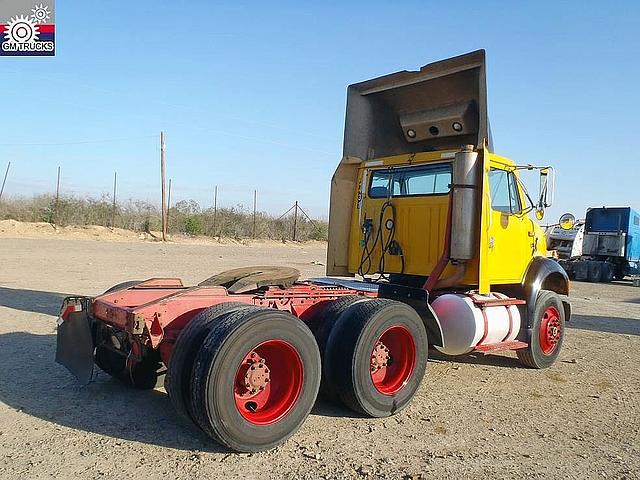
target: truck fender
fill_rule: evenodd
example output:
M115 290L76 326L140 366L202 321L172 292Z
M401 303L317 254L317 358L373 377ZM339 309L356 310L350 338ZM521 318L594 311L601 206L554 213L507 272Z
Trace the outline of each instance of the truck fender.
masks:
M415 309L422 319L426 330L429 344L432 345L443 347L443 334L439 319L438 319L429 302L429 295L427 291L420 288L416 288L402 285L380 283L378 290L378 298L388 298L402 302L410 306Z
M565 316L565 320L569 321L571 317L571 305L568 297L569 289L569 279L565 270L554 260L544 257L537 256L533 258L528 266L522 286L527 304L526 328L531 329L530 319L532 316L536 300L540 290L548 290L556 292L560 297L563 305Z

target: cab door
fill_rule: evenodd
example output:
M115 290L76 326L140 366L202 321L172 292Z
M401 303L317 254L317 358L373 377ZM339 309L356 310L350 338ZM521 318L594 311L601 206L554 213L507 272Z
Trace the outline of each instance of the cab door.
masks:
M524 208L524 197L518 185L516 173L513 169L507 169L492 165L488 175L488 179L491 201L490 221L487 244L488 248L488 265L489 283L500 284L520 283L531 259L535 248L535 234L532 220L528 216Z

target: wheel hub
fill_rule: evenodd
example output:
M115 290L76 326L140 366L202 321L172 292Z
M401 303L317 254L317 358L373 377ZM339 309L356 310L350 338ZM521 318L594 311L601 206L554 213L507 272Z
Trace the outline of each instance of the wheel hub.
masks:
M390 358L389 349L380 341L378 341L372 352L371 359L371 372L375 372L387 366L391 357Z
M417 354L416 343L410 330L400 324L390 327L382 333L375 343L370 355L370 372L371 380L375 389L385 395L393 395L400 391L409 381L413 373L417 360Z
M553 353L562 337L562 328L559 313L555 307L548 307L543 314L540 325L540 332L539 336L540 340L540 346L543 353L547 355Z
M276 422L288 413L296 403L301 392L304 375L302 359L294 346L283 340L277 339L273 339L265 341L249 350L241 362L236 373L234 387L234 398L237 410L242 417L249 422L256 425L268 425Z
M256 352L252 352L246 362L246 371L244 375L244 380L243 384L244 390L241 394L243 396L251 396L263 391L271 380L270 375L270 370L267 365L265 359L260 357Z

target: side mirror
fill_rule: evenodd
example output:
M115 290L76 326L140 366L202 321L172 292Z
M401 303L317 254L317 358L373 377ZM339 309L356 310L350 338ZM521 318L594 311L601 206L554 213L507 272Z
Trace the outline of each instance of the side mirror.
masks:
M569 213L565 213L560 217L559 222L560 227L565 230L569 230L573 228L576 222L575 216Z
M538 210L543 210L553 204L554 191L555 187L555 177L553 169L550 167L540 168L540 178L539 193L538 204L536 208Z

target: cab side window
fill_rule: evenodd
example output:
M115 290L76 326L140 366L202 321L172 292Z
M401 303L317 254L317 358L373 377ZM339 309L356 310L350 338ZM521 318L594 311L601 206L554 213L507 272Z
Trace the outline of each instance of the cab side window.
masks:
M492 168L489 173L489 181L492 209L498 211L509 214L521 213L522 209L515 176L513 172Z

